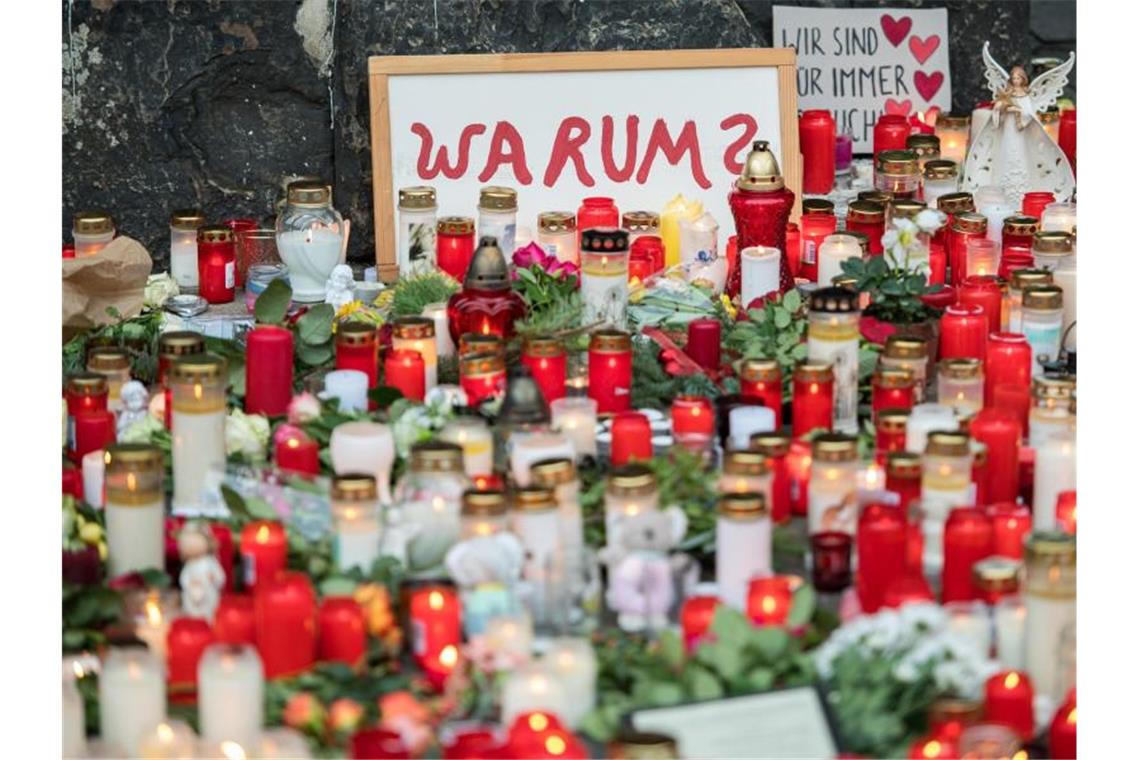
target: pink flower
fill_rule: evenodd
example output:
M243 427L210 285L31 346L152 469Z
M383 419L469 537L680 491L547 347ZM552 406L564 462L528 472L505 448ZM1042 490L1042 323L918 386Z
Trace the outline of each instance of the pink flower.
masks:
M896 333L897 329L893 324L883 321L871 316L864 316L860 318L859 326L862 336L871 342L881 345L885 344L887 338Z
M295 425L310 421L320 416L320 401L312 394L308 392L304 392L292 397L287 409L288 422Z
M526 246L518 249L512 254L512 262L516 268L528 268L534 265L542 266L545 259L546 255L542 248L536 243L532 242Z

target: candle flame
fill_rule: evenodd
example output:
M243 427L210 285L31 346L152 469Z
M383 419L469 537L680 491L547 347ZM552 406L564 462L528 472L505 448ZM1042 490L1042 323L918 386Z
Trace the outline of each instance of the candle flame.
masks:
M439 657L440 664L449 669L454 668L458 661L458 649L453 645L448 645L441 650Z
M156 731L159 741L163 744L168 744L173 742L174 736L174 732L171 726L164 722L158 724Z
M942 746L940 742L936 740L930 740L922 748L922 755L926 758L937 758L941 752Z
M813 395L819 393L819 388L818 383L811 383L808 388L809 393Z
M479 536L488 536L492 534L492 528L490 524L481 522L475 524L473 532Z
M194 384L194 394L195 400L201 401L203 397L203 386L200 384Z
M770 596L764 596L761 603L761 607L764 614L769 615L775 612L776 604L774 597Z
M433 610L440 610L443 608L444 600L443 595L438 591L433 590L429 595L428 599L429 607Z
M72 668L76 678L81 679L85 677L85 671L83 667L78 660L73 660L71 664L72 664Z
M286 440L287 447L291 449L295 449L299 447L300 442L296 437L291 437Z
M490 331L490 327L489 323L485 320L482 324L481 331L483 335L489 335Z
M1076 725L1077 721L1077 708L1074 706L1069 713L1066 718L1066 722L1072 725Z
M446 504L443 498L439 496L435 496L437 497L433 497L432 503L432 507L434 511L438 512L442 512L445 510Z
M546 715L538 713L532 713L528 719L528 724L531 730L537 732L545 731L549 725L549 720Z
M243 747L236 742L230 741L223 741L220 746L221 753L225 760L246 760L247 755Z
M127 473L127 480L126 484L129 491L133 491L137 490L137 479L135 473Z
M699 406L695 406L691 408L691 414L694 418L700 416L701 412L701 408Z
M1020 678L1017 672L1009 672L1004 679L1004 686L1008 689L1014 689L1020 684Z
M353 521L357 519L359 515L359 510L350 507L345 509L345 518L349 521Z
M259 543L265 543L268 541L270 532L268 525L264 524L259 527L255 539Z
M546 738L545 743L545 748L548 753L555 756L560 756L565 752L567 747L565 740L558 736L551 736Z
M1058 566L1054 565L1049 568L1048 575L1048 579L1050 583L1059 583L1061 576L1061 572Z
M152 626L157 626L161 624L163 620L163 616L161 607L157 600L152 597L145 602L144 609L147 621Z

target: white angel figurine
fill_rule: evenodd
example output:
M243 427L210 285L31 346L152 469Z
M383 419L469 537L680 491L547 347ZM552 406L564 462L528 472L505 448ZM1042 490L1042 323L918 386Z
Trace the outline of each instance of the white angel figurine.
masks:
M177 545L183 564L179 578L183 611L188 616L212 620L220 599L220 595L225 582L225 572L216 556L216 543L212 532L205 523L190 521L183 526L177 537Z
M1022 66L1014 66L1009 74L990 55L987 41L982 48L987 82L993 94L993 112L971 145L965 164L963 190L973 192L984 185L1000 186L1010 207L1020 208L1023 195L1028 192L1041 191L1052 192L1057 201L1069 201L1075 188L1075 179L1067 159L1039 122L1037 114L1055 104L1062 92L1075 61L1073 52L1064 63L1039 75L1031 82Z

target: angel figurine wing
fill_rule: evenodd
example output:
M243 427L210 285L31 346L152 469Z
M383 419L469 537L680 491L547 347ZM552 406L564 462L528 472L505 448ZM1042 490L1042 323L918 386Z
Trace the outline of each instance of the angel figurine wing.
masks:
M1062 95L1064 87L1069 81L1068 76L1075 63L1075 54L1071 51L1069 58L1061 64L1037 76L1029 85L1029 96L1033 102L1036 113L1044 111L1056 103L1057 99Z
M1010 77L1009 73L993 58L989 51L989 43L987 39L983 46L982 56L985 66L985 71L986 81L990 88L992 94L995 98L1007 87Z

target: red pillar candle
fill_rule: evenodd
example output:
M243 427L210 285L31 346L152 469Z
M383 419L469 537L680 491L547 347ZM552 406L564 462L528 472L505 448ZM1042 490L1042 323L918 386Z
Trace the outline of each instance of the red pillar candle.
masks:
M436 247L436 259L438 267L457 281L463 281L475 248L475 219L468 217L448 216L439 218L437 224Z
M363 663L366 651L366 630L364 614L360 604L350 597L331 597L323 600L318 611L318 659L325 662L340 662L355 668Z
M460 626L461 614L459 598L452 587L441 585L427 585L412 590L409 602L409 617L411 629L410 643L413 655L420 664L431 658L438 657L445 647L451 646L458 647L460 643Z
M1077 756L1077 709L1075 693L1071 692L1069 696L1057 711L1050 724L1048 732L1049 756L1058 760L1074 760Z
M229 644L256 644L256 628L253 596L246 594L227 593L222 595L215 613L213 628L213 634L216 641Z
M419 402L424 399L425 391L425 374L423 357L419 352L412 349L394 349L387 352L384 361L384 382L386 386L395 388L403 394L404 398Z
M721 324L719 320L711 318L699 318L688 322L687 341L684 348L686 354L698 364L707 369L716 370L720 368L721 350Z
M883 254L882 237L885 231L885 206L870 200L856 200L849 203L846 219L846 231L867 234L869 242L869 251L872 256L877 256Z
M784 626L790 611L795 588L799 580L789 576L768 576L770 577L752 578L749 582L746 603L746 611L753 624L760 626Z
M294 344L292 331L276 325L258 325L246 335L246 384L245 411L250 414L263 414L267 416L285 416L292 395L293 359Z
M116 421L114 413L105 409L88 412L81 412L74 417L74 446L70 453L73 461L79 463L87 453L102 449L116 441Z
M1046 191L1034 191L1025 193L1022 200L1022 212L1027 216L1034 217L1040 219L1043 211L1046 206L1056 201L1054 194Z
M552 337L535 337L526 341L522 357L522 364L530 368L532 374L547 404L565 396L565 384L567 368L567 354L560 341Z
M482 760L486 758L496 758L501 756L502 742L497 733L497 727L466 724L462 729L441 732L440 740L443 760Z
M788 454L786 458L786 467L789 479L790 506L792 515L806 516L808 508L808 486L810 481L811 459L811 448L809 443L803 440L793 440L790 445Z
M835 216L831 214L809 214L800 217L800 263L798 276L814 282L818 275L818 250L823 241L827 236L835 233L837 226L837 221Z
M198 228L197 248L198 258L199 295L211 304L223 304L232 302L235 296L236 274L236 252L232 229L223 225L207 225Z
M1058 128L1058 145L1069 161L1075 176L1077 169L1077 156L1076 152L1077 142L1077 112L1075 108L1061 110Z
M898 368L886 368L880 367L872 377L872 415L876 420L880 412L887 409L908 410L913 407L915 395L915 383L913 375L909 370Z
M83 496L82 472L69 461L64 461L62 471L62 495L70 495L78 500L82 500Z
M764 453L771 476L771 499L770 506L771 520L778 525L789 521L791 514L790 491L790 479L787 460L790 449L790 439L786 434L774 432L755 433L750 439L750 447Z
M796 366L793 377L792 412L792 436L799 438L815 429L831 430L833 422L833 413L834 379L831 365L814 362L804 362Z
M588 355L588 396L597 402L598 415L605 415L629 409L632 383L632 343L629 333L616 330L600 330L591 334Z
M577 212L577 227L579 239L577 243L581 244L581 232L586 229L601 227L619 227L619 212L613 198L601 196L585 197Z
M1026 673L1010 670L996 673L987 680L985 686L984 703L985 719L987 723L994 723L1007 726L1013 730L1024 740L1030 740L1034 735L1033 690L1032 682Z
M294 676L311 668L317 656L317 621L316 596L308 577L301 572L284 572L272 580L259 584L254 595L257 645L263 664L265 676L270 679Z
M277 435L274 450L275 463L278 469L310 475L319 475L319 444L298 428L294 428L281 435Z
M1028 507L1012 501L1005 501L988 505L984 511L991 522L993 534L993 554L1016 560L1022 560L1024 548L1024 538L1032 530L1032 516Z
M972 570L974 564L992 554L993 530L990 521L981 510L971 507L956 507L951 510L944 527L943 540L942 603L954 601L969 601L981 598L981 592L973 585Z
M740 371L740 392L743 397L748 398L760 399L767 408L772 409L775 415L775 428L780 429L783 425L783 387L780 367L777 360L754 358L743 360Z
M980 239L986 237L987 229L987 219L984 215L973 212L962 212L954 215L945 238L951 278L950 283L956 286L961 283L967 275L967 244L970 239Z
M654 264L648 253L644 251L640 251L636 254L631 251L629 258L628 269L628 279L631 283L636 280L642 283L655 273Z
M714 595L697 595L686 598L680 609L680 620L683 640L688 653L694 652L703 639L711 624L715 614L716 609L720 602L718 597Z
M701 436L712 437L715 432L715 417L711 401L705 396L679 396L674 399L671 406L672 429L674 437L689 436Z
M876 461L885 466L889 454L905 451L906 438L906 423L909 416L909 404L908 408L902 409L891 408L883 409L878 413L875 422L875 449Z
M957 290L959 303L963 305L976 305L982 308L988 320L987 335L991 333L1000 332L1002 328L1002 297L1001 288L994 275L971 275L966 277Z
M990 406L995 404L995 389L1000 385L1006 384L1021 388L1028 394L1032 375L1032 350L1024 334L1008 332L996 332L989 335L986 340L984 391L985 405Z
M821 109L809 109L802 113L799 120L799 139L802 158L802 192L808 194L826 195L833 189L835 181L836 145L836 124L830 111Z
M378 332L375 325L359 321L342 322L338 327L335 338L335 366L337 370L355 370L363 372L368 376L368 388L376 387L378 382L379 362L379 349Z
M1056 519L1059 530L1069 534L1075 534L1077 528L1076 505L1077 503L1075 490L1067 490L1059 493L1057 497L1056 506Z
M986 446L985 492L989 502L1014 501L1018 491L1019 448L1021 437L1021 422L1005 409L986 408L976 414L970 422L970 433L973 438Z
M244 526L240 539L240 552L243 570L244 587L255 590L264 584L274 580L286 568L287 550L286 532L281 523L272 521L255 521Z
M469 406L474 407L491 398L499 396L505 393L507 382L505 359L500 353L477 353L464 356L460 361L460 386L467 396ZM421 388L420 396L422 400L423 393Z
M991 502L989 495L989 482L988 449L984 444L979 443L971 447L973 451L971 471L971 481L974 487L974 506L983 507Z
M981 306L956 304L946 308L940 320L940 346L939 355L940 359L955 358L974 358L984 361L986 340L988 329L988 318Z
M947 272L947 256L944 244L940 242L932 240L929 247L929 260L931 272L929 278L929 284L934 285L938 285L945 284Z
M880 609L887 584L895 577L901 577L906 572L906 560L907 522L905 512L898 507L879 504L870 504L864 508L859 518L856 533L857 572L856 587L863 613L874 613Z
M106 377L100 374L84 372L71 376L66 383L64 395L67 407L67 418L68 449L75 449L75 418L78 414L97 411L106 411L109 393Z
M906 146L906 139L910 134L911 128L907 119L904 115L883 113L876 122L873 131L873 153L875 157L884 150L904 150Z
M632 411L624 411L616 414L613 419L611 431L611 465L615 467L623 465L634 460L648 460L652 458L653 452L651 439L652 433L649 420L643 413Z
M213 633L209 622L201 618L185 616L173 620L167 634L167 680L172 696L193 697L197 684L198 663L205 648L214 642Z

